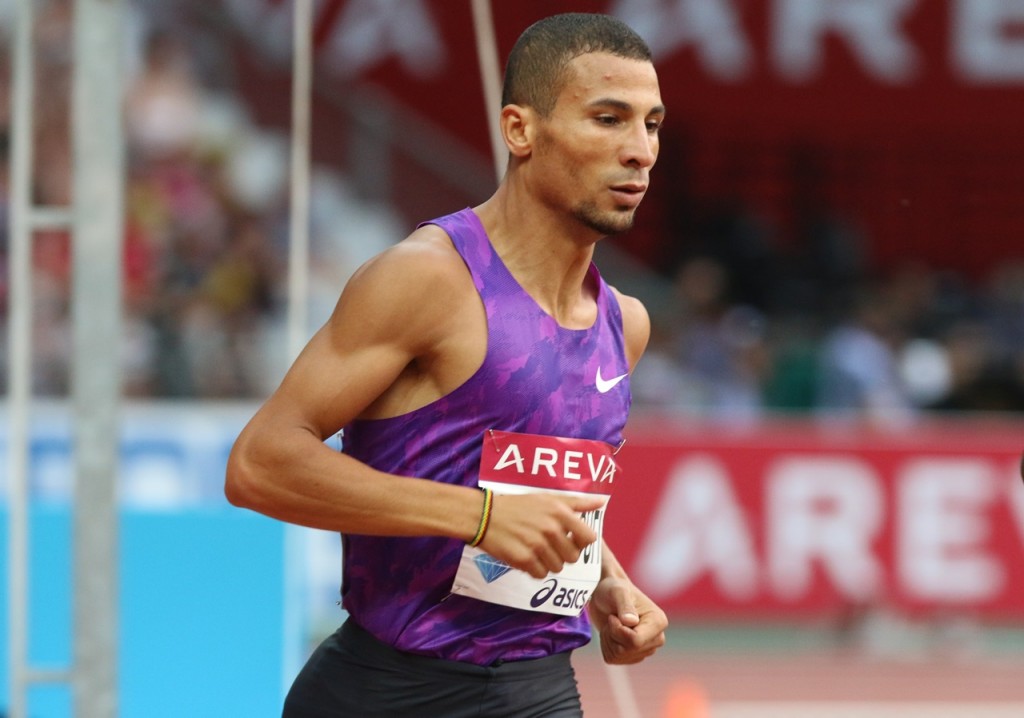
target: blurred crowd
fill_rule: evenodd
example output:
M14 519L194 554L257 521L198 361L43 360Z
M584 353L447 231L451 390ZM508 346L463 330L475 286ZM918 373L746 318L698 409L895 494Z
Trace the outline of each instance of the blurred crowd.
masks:
M885 423L902 423L924 413L977 412L1024 412L1024 255L997 264L987 276L973 282L959 272L935 269L914 259L878 270L870 267L852 224L834 223L830 230L815 233L795 251L784 252L763 241L762 225L740 213L682 257L672 275L672 299L655 315L651 349L633 384L640 403L646 407L728 419L752 419L769 413L808 412L854 415Z
M124 252L124 341L121 351L125 394L130 397L238 398L266 395L279 378L287 361L285 320L288 225L288 137L256 125L230 81L231 59L212 42L172 22L162 23L159 6L129 15L123 51L126 70L124 124L127 149ZM72 197L71 140L71 0L51 0L38 6L35 36L34 168L33 204L45 207L68 207ZM70 321L71 247L68 231L47 230L34 233L33 391L40 396L67 395L71 356ZM341 175L316 167L311 184L311 238L310 317L315 323L325 319L343 282L383 232L360 231L354 242L343 231L342 217L352 220L353 195ZM5 154L9 154L11 67L4 66L0 124ZM7 325L7 271L0 272L0 315ZM0 268L6 268L9 242L5 220L0 241ZM10 178L5 174L2 190L5 219ZM9 58L10 37L5 37L4 62Z
M1024 411L1024 258L1004 263L981 281L915 263L872 270L852 227L834 223L808 228L814 239L799 253L777 251L752 217L739 208L705 229L702 243L680 254L672 275L673 297L655 312L652 345L633 382L637 406L728 418L748 418L779 411L849 411L897 421L923 411ZM125 127L128 152L124 260L125 340L121 349L125 395L133 397L256 398L270 392L287 362L284 325L288 228L288 138L255 125L230 80L230 61L212 44L158 20L134 15L126 39ZM368 211L356 201L343 176L320 168L314 174L311 215L311 322L324 320L346 278L361 261L406 232L388 211ZM67 206L71 197L70 96L70 0L49 0L39 11L35 40L36 66L34 203L40 206ZM69 316L71 253L67 231L38 231L34 238L34 392L47 397L67 394L71 354ZM10 179L0 181L0 318L4 322L1 388L7 384L7 202ZM5 156L10 152L10 37L4 37L0 123Z

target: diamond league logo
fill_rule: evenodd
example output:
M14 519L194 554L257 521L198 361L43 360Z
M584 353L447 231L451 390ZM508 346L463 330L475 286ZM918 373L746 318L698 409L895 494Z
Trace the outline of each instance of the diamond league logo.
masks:
M506 563L487 554L481 554L472 559L488 584L492 583L503 575L511 570L511 566Z

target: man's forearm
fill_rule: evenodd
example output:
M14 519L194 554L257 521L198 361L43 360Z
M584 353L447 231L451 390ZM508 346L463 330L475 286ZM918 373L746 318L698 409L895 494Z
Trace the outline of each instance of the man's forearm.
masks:
M624 569L609 547L607 542L602 538L602 558L601 575L602 579L612 577L614 578L629 579Z

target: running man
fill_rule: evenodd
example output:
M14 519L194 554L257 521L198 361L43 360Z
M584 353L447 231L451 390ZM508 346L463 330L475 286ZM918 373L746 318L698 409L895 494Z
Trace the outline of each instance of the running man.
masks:
M607 286L591 261L597 241L630 229L657 157L664 110L649 48L630 28L610 16L572 13L542 19L522 33L507 61L499 126L510 155L507 172L493 196L478 206L430 221L359 269L345 287L335 309L237 439L228 463L225 491L230 501L281 520L341 533L343 545L342 601L349 618L313 654L289 691L283 714L289 718L329 716L580 716L582 706L569 656L598 630L604 660L620 665L641 661L663 646L667 617L628 577L599 534L610 491L642 491L642 477L617 477L615 458L630 407L629 375L649 341L650 323L642 303ZM323 442L343 430L341 453Z

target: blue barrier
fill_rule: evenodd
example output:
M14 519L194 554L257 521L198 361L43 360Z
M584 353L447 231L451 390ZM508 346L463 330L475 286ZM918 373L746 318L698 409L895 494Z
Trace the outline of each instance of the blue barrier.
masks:
M227 508L175 512L123 511L120 526L120 624L118 673L120 714L127 718L263 716L279 716L285 682L284 581L284 525L251 513ZM67 667L71 652L70 512L64 507L34 509L31 515L32 541L29 656L34 667ZM65 687L42 686L30 690L29 713L34 718L61 718L70 715L71 692ZM7 704L9 695L6 627L0 643L0 706ZM7 511L0 513L0 549L7 555ZM1 576L0 609L7 615L7 572Z

